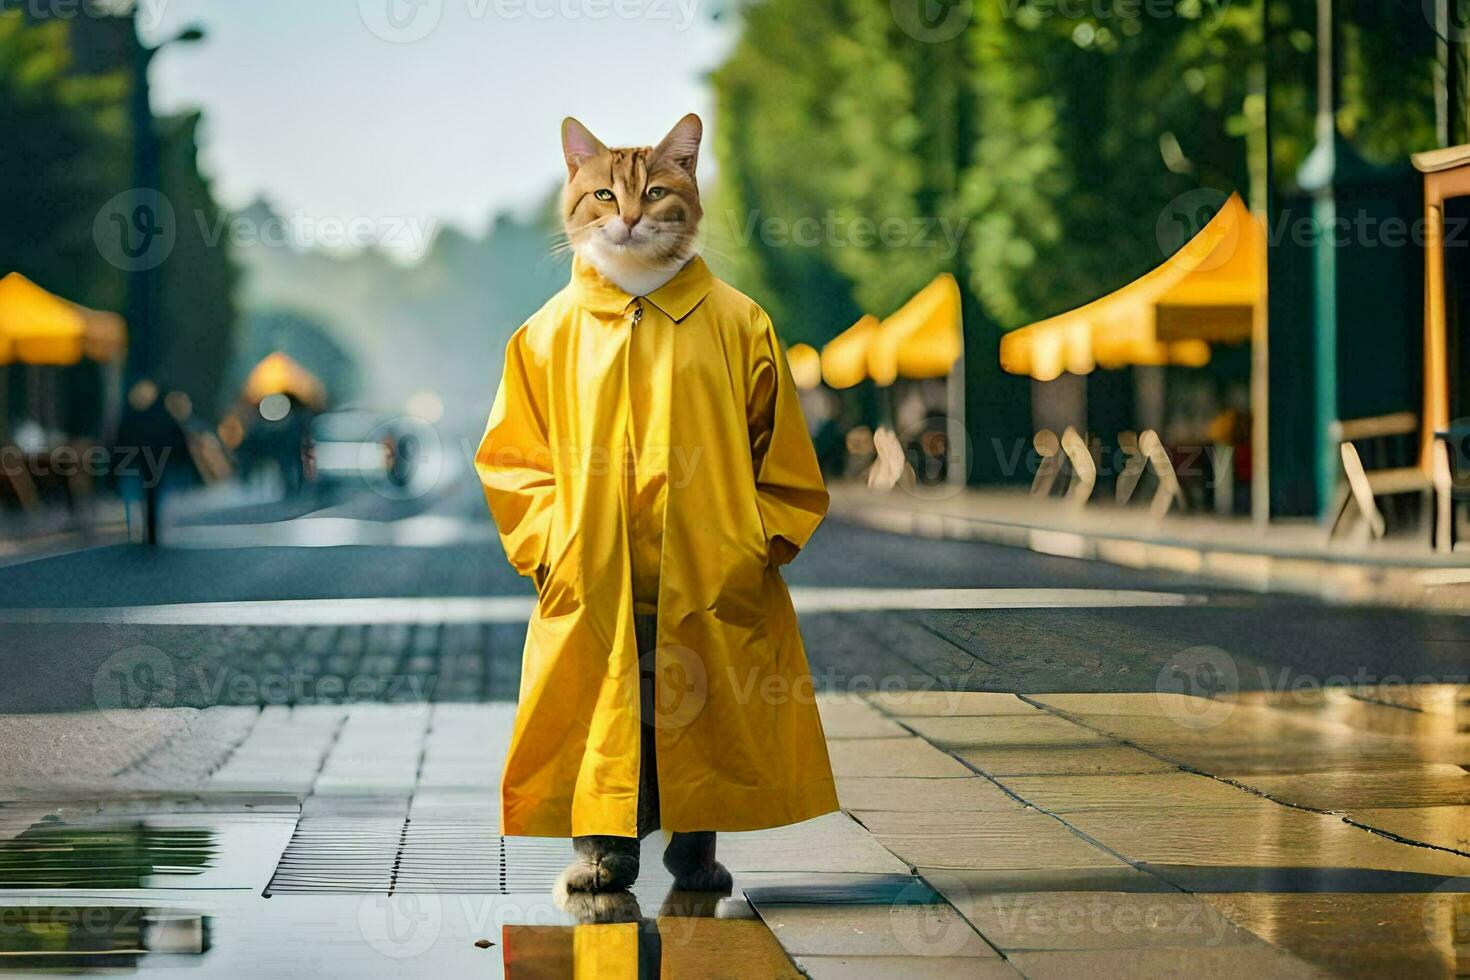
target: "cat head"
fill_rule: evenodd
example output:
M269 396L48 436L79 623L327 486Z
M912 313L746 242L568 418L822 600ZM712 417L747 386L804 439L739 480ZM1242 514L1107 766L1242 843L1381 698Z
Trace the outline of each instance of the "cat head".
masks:
M568 242L575 251L602 267L609 263L634 264L653 270L678 269L694 255L697 230L702 213L695 173L703 123L693 112L682 118L656 147L608 148L575 119L564 119L561 138L569 174L563 197L563 218Z

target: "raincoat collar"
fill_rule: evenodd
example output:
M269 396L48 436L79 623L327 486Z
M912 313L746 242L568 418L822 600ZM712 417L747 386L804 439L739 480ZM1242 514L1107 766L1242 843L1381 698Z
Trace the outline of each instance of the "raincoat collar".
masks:
M644 298L675 322L682 320L703 300L710 290L713 277L703 259L696 255L669 281ZM607 279L590 264L578 257L573 260L571 284L578 305L596 314L622 315L636 298Z

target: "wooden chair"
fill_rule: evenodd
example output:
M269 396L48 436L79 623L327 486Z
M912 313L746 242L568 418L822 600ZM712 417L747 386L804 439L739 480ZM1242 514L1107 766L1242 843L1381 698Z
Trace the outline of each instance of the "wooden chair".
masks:
M1416 461L1408 462L1394 453L1394 441L1410 437L1417 439L1420 432L1419 418L1415 412L1400 412L1382 416L1335 422L1331 435L1339 444L1345 478L1331 512L1333 518L1328 536L1336 537L1358 516L1371 539L1385 537L1387 524L1379 505L1379 499L1417 494L1420 501L1420 524L1430 523L1437 497L1435 481ZM1361 442L1369 457L1366 465L1358 446ZM1445 458L1444 467L1448 476L1448 462Z

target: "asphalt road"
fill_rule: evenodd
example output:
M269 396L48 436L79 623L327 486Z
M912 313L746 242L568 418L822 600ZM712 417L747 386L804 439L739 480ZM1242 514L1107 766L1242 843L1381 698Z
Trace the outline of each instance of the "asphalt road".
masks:
M302 504L232 506L192 520L173 537L180 545L151 552L128 546L98 548L0 568L0 711L56 710L97 704L99 671L116 653L143 647L163 651L175 668L174 704L332 698L309 682L288 694L261 692L258 679L268 673L379 679L359 690L360 698L502 699L514 696L523 627L513 623L354 627L301 624L237 626L24 623L14 610L299 599L530 596L529 586L506 567L474 483L462 479L441 494L408 503L361 493L324 497L316 509ZM1206 689L1299 687L1325 683L1466 682L1470 667L1470 617L1330 606L1302 598L1235 593L1186 576L1134 570L983 544L919 539L876 532L829 519L786 575L799 588L1000 589L1042 607L932 610L917 599L909 609L807 613L802 620L814 674L822 687L851 690L884 685L1030 692L1145 691L1203 682ZM1111 590L1165 591L1199 597L1196 605L1136 609L1112 604ZM1089 589L1089 608L1049 607L1030 590ZM307 547L323 527L349 544Z

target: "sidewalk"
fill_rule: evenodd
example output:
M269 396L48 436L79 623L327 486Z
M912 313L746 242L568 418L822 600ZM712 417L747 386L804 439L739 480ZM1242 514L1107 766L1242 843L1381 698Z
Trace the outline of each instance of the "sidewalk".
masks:
M1170 694L1033 696L935 691L823 696L819 701L844 811L781 830L721 836L720 855L736 875L735 895L717 902L670 894L655 835L645 845L645 869L623 923L583 924L551 904L550 883L570 856L568 841L499 837L496 783L511 723L511 704L177 709L0 717L0 738L30 751L0 761L0 952L21 968L113 966L200 966L212 974L457 975L547 976L596 956L601 976L633 976L655 956L668 976L852 977L1291 976L1451 976L1470 956L1470 783L1465 691L1448 687L1398 688L1210 700Z
M1249 591L1279 591L1316 597L1326 601L1461 612L1470 607L1470 553L1435 554L1422 544L1398 539L1357 545L1344 540L1329 542L1326 529L1309 520L1277 521L1262 529L1246 519L1228 519L1200 512L1175 513L1154 521L1144 510L1093 503L1079 510L1060 498L1037 499L1020 489L977 488L874 491L859 483L844 482L831 485L832 516L878 530L926 537L976 541L1022 548L1049 555L1102 561L1131 568L1178 572Z

